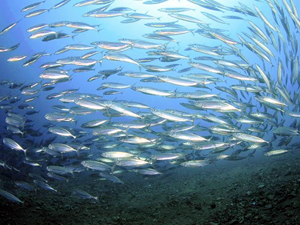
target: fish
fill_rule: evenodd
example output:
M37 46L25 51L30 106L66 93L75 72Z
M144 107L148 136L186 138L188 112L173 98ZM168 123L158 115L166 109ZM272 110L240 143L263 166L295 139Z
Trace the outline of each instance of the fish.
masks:
M105 55L104 55L102 59L102 60L104 59L108 60L117 61L125 62L134 64L140 67L141 67L141 65L133 59L126 55L122 54L115 54L109 53Z
M7 138L3 138L3 144L10 148L10 149L15 150L22 151L26 154L27 149L25 149L15 141L13 139Z
M205 12L201 12L201 13L210 19L214 21L222 24L226 24L229 25L229 24L218 17L212 14Z
M165 41L168 41L178 43L177 41L170 37L166 35L156 34L160 31L157 31L157 33L154 33L144 34L143 37L150 39Z
M64 48L68 50L78 50L82 51L87 50L95 49L95 46L91 46L83 44L68 44L70 45L66 45Z
M101 12L103 11L98 11L90 14L89 12L86 16L90 17L99 18L109 18L123 16L124 14L123 12L113 11L107 11Z
M139 86L132 86L131 89L147 94L151 95L164 96L168 97L169 96L173 96L174 94L175 93L171 91L161 90L155 88Z
M6 61L11 62L15 62L20 61L26 58L28 56L26 55L22 55L18 56L15 56L11 57Z
M143 166L148 165L151 163L144 160L138 159L122 159L124 160L120 160L116 162L116 165L124 167L139 167Z
M191 11L195 11L195 9L191 8L179 7L175 7L171 8L173 7L170 7L166 8L160 8L157 10L162 12L169 13L176 13L189 11L193 10Z
M276 150L272 150L265 153L263 154L266 156L274 156L283 154L289 152L289 150L283 149L280 149Z
M96 100L92 99L77 99L79 100L75 100L75 104L79 105L80 106L88 108L94 110L101 110L105 109L105 106L100 102Z
M41 188L47 190L54 191L52 192L56 192L58 191L51 186L45 182L40 180L34 180L33 182Z
M248 142L261 143L270 143L267 141L263 140L263 139L252 135L241 133L240 133L233 134L233 137L238 138L236 139Z
M95 128L99 127L103 124L109 121L107 120L91 120L93 121L89 121L87 122L82 124L81 127L86 128Z
M82 190L78 189L74 189L73 192L73 194L81 198L86 199L90 199L95 200L98 204L99 202L99 201L98 197L93 196L86 192Z
M128 158L133 157L133 154L125 152L109 151L110 152L105 152L101 154L104 157L114 159Z
M183 158L184 158L184 155L180 153L160 153L156 154L152 154L151 159L155 161L159 161L172 160Z
M115 7L115 8L108 10L111 11L115 11L124 12L133 11L137 11L128 7Z
M279 126L273 131L274 134L282 136L295 136L300 135L300 131L297 129L291 127L287 127Z
M64 153L73 152L77 152L78 150L74 148L69 145L60 143L52 143L47 147L51 150L58 153Z
M59 136L68 137L76 138L76 136L74 135L68 130L62 127L51 127L47 130L49 130L50 133L51 131L51 133L59 135Z
M257 66L256 64L256 68L266 84L269 90L270 92L271 90L271 84L268 77L267 76L258 64Z
M51 9L57 9L63 6L69 2L71 1L69 0L63 0L59 2L53 6L52 7Z
M123 89L126 89L131 87L131 85L124 84L120 83L112 82L104 82L103 81L102 86L106 88Z
M106 102L105 103L105 107L109 108L121 113L122 114L126 115L127 116L139 118L141 118L141 116L130 110L125 106L124 106L121 104L116 103L112 101L108 101Z
M25 203L18 198L12 194L2 189L0 189L0 195L10 201L16 203L20 203L22 204Z
M26 182L22 181L15 181L14 184L18 186L20 188L27 191L35 191L34 187L30 184Z
M39 31L36 31L36 33L34 33L28 38L32 39L41 38L54 34L54 35L58 34L54 31L50 30L43 30Z
M0 53L4 52L8 52L16 50L20 45L20 43L17 44L10 47L6 47L0 46Z
M119 141L130 144L151 144L155 143L156 139L153 139L145 138L137 136L129 136L131 137L121 138L120 137Z
M111 51L123 51L129 49L131 47L129 43L115 42L103 41L99 41L97 42L93 42L90 44L97 45L97 47L105 49Z
M175 29L163 29L154 31L154 34L162 36L180 35L185 34L190 32L193 33L193 30L186 29L182 28L179 28Z
M193 133L187 132L169 132L168 135L173 138L181 140L189 141L194 142L199 142L205 141L209 140L199 135Z
M108 165L104 163L96 161L88 160L84 161L82 161L81 164L85 167L89 169L100 171L104 171L113 169Z
M75 4L73 5L76 7L81 7L89 5L95 4L100 0L84 0L79 2L78 2ZM112 1L103 1L103 3L109 3ZM101 0L100 2L102 3Z
M73 122L75 121L73 117L71 116L67 116L63 114L55 113L48 113L44 116L47 120L51 121L62 122Z
M207 160L190 160L192 161L187 161L180 164L181 166L186 167L192 168L197 167L195 168L200 167L201 167L205 166L209 164Z
M60 166L56 166L50 165L52 166L48 166L46 167L47 171L48 171L55 174L61 175L65 175L72 174L70 175L74 176L74 169L72 168L64 167Z
M170 121L181 122L185 122L189 121L192 122L194 121L188 118L182 117L181 117L177 115L161 110L153 109L151 109L151 112L155 115L168 120Z
M164 174L162 173L150 168L146 168L148 169L134 169L131 171L138 173L142 175L148 176L159 175Z
M159 22L145 23L145 26L156 28L172 27L174 26L177 21L173 21L175 22Z
M153 20L151 19L156 19L160 20L160 18L159 17L155 17L147 14L148 13L142 14L144 13L138 13L134 12L132 13L128 13L124 14L124 17L138 19L149 19Z
M23 17L28 18L29 18L37 16L42 14L46 12L48 12L51 10L49 9L38 9L40 10L36 10L28 13Z
M103 173L105 172L100 172L100 176L103 178L105 178L105 179L110 181L114 183L124 184L124 182L117 177L111 174Z
M145 49L163 49L165 46L161 44L158 44L137 39L127 39L123 38L118 40L122 43L130 44L128 45L132 48Z
M11 24L7 26L1 30L0 35L2 35L6 33L18 24L21 20L22 19L18 20L18 21Z
M276 32L278 31L278 28L274 28L274 27L264 15L257 6L254 6L255 9L260 18L264 21L267 26Z
M177 19L182 20L188 22L203 24L205 23L199 19L188 15L176 13L172 13L167 15L169 15L169 16L174 18Z
M41 1L30 4L26 6L21 9L21 12L25 12L33 9L44 3L46 0L42 1Z

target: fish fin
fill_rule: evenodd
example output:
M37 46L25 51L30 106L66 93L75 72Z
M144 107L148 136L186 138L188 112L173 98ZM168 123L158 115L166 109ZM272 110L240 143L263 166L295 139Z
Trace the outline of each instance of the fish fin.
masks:
M27 151L29 148L30 147L27 148L23 150L25 155L26 157L27 155Z
M22 132L21 133L22 138L24 138L24 134L26 134L26 132L24 131Z
M74 119L75 125L76 127L77 125L77 124L79 120L79 119L75 120Z

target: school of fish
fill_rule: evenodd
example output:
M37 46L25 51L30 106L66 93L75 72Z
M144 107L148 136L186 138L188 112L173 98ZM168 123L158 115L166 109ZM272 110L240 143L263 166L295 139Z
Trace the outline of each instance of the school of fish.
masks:
M300 97L299 51L298 47L300 20L295 3L291 0L253 0L247 5L241 2L235 6L227 6L216 0L123 0L65 0L53 3L51 8L43 7L49 0L27 4L23 1L19 3L22 19L0 28L0 38L8 38L13 29L19 29L29 34L27 39L10 46L0 46L0 56L7 61L8 66L22 64L25 75L27 67L36 68L34 83L29 79L25 83L14 80L1 79L0 107L5 115L5 131L1 135L2 142L0 162L1 180L26 191L33 191L38 188L56 192L55 181L66 182L82 175L98 175L101 180L122 184L127 181L120 178L122 173L137 173L143 176L161 176L171 168L184 167L203 167L221 160L242 160L261 152L267 157L288 153L300 147L299 137ZM106 32L101 25L117 18L122 26L144 27L153 31L131 39L124 32L114 40L102 38L101 34ZM71 21L54 21L58 9L68 7L87 9L82 16ZM25 41L29 43L46 42L47 51L23 54L18 51ZM51 23L41 21L30 27L21 26L22 21L37 19L48 12ZM76 187L71 194L98 202L98 197ZM23 203L12 191L2 188L0 192L1 196L13 202ZM239 20L246 29L242 32L231 30L230 24ZM87 44L76 40L86 33L95 39ZM53 42L59 42L62 38L70 43L59 49L51 47ZM149 12L142 12L133 7L136 2L148 6ZM86 81L78 86L74 79L87 73ZM90 92L82 92L81 87L91 87L95 83L99 84L97 89L89 88ZM177 40L183 36L194 42L186 43ZM133 96L142 96L143 101L135 101ZM181 7L172 7L172 2L180 3ZM42 121L38 116L46 110ZM42 99L43 109L36 102ZM93 24L84 22L87 17ZM40 63L40 59L45 59L47 63ZM151 9L157 9L159 16Z

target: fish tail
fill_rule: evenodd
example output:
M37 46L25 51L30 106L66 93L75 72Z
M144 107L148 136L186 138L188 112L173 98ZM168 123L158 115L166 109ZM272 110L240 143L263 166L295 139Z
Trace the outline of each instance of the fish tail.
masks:
M114 161L116 162L114 164L111 168L111 173L113 174L115 168L117 163L119 160L118 159Z
M76 34L71 36L72 40L74 40L74 38L79 34Z

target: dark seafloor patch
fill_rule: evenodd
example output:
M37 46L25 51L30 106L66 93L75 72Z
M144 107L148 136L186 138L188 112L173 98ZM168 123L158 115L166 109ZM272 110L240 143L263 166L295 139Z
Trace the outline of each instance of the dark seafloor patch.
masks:
M9 225L60 224L67 225L104 224L140 225L161 224L187 225L206 224L210 225L223 224L284 224L295 225L300 224L300 167L299 156L291 154L272 158L252 159L240 162L219 162L216 166L212 165L198 169L182 168L168 172L160 177L139 177L134 174L127 174L121 178L126 184L116 184L105 181L99 181L95 178L90 178L84 182L72 180L68 183L57 182L55 186L60 191L56 194L48 191L39 190L35 193L29 194L18 190L18 196L25 201L25 205L16 205L1 198L0 207L1 224ZM71 190L74 185L93 194L99 193L99 204L89 200L81 199L71 194Z

